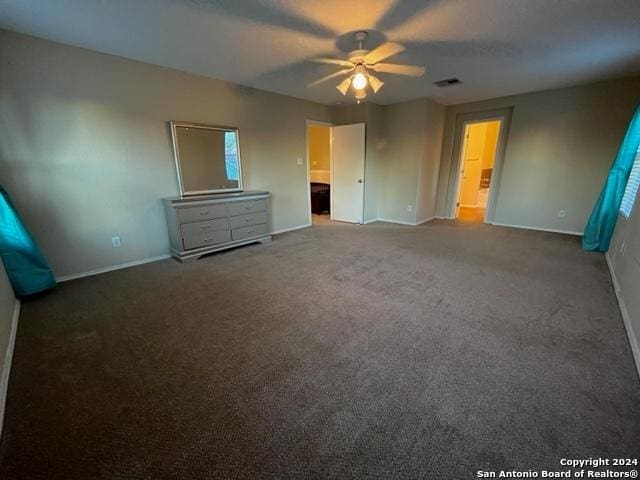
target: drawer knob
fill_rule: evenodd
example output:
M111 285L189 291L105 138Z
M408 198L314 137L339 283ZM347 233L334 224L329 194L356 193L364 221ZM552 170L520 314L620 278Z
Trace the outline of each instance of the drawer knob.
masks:
M245 206L245 209L249 210L252 209L252 206Z
M204 216L208 214L210 212L207 210L203 210L202 212L201 210L199 214L202 216Z
M251 234L254 233L254 230L251 230L247 231L247 234Z
M209 225L203 225L200 227L204 230L207 230L211 228L211 226Z

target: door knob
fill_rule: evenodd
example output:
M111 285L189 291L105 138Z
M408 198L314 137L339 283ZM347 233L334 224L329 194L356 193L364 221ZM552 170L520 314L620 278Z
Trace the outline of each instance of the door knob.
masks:
M358 181L357 182L361 184L363 183L363 179L358 179Z

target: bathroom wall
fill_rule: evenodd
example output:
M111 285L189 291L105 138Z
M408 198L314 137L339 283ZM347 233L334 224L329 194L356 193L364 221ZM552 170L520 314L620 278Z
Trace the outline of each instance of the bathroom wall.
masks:
M482 166L484 162L485 144L487 128L487 124L483 122L470 124L466 128L466 137L463 146L464 169L462 174L459 201L462 206L476 206L478 202L478 193L480 182Z
M311 171L317 170L324 171L328 171L330 168L330 127L319 125L308 125L308 141L310 168Z

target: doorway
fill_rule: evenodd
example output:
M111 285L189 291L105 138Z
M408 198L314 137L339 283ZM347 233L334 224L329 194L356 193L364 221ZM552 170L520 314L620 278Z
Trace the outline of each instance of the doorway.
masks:
M309 170L309 191L310 197L311 223L316 224L326 222L331 216L331 125L319 123L307 123L307 162Z
M307 154L310 224L318 225L325 224L331 220L359 224L363 222L364 200L365 127L364 123L337 126L320 122L307 121Z
M494 167L499 135L501 124L501 120L483 121L465 123L460 161L459 184L456 206L456 217L462 221L479 222L484 222L490 193L491 181Z
M513 107L499 109L461 113L456 115L452 138L451 162L448 171L448 181L444 199L447 218L489 223L493 223L498 201L505 155ZM475 189L475 194L462 197L464 181ZM465 159L477 162L467 165L467 179L464 178ZM483 158L492 158L491 168L485 163L483 168ZM493 128L487 129L487 125L495 121ZM484 125L484 128L473 128L477 124ZM479 140L475 143L474 132ZM495 125L497 125L497 134L491 129L496 130Z

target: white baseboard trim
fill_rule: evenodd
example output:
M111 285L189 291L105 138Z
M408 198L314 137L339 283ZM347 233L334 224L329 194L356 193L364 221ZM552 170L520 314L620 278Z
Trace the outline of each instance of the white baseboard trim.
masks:
M171 258L170 253L148 258L102 268L80 273L60 276L56 277L56 281L60 283L77 279L105 273L116 270L122 269L154 262L166 259ZM274 231L270 234L274 235L305 228L312 226L312 224L305 224L305 225Z
M276 235L288 232L302 229L307 228L312 226L312 223L308 223L303 225L292 227L271 232L272 235Z
M20 312L21 302L17 299L11 321L10 332L7 347L4 357L3 369L0 373L0 434L2 433L8 388L11 367L15 345L18 324Z
M59 283L95 275L126 268L154 262L166 259L172 257L168 254L164 254L159 256L143 259L112 266L102 268L76 274L64 275L55 278Z
M431 221L437 218L434 216L432 216L425 219L419 221L414 225L420 225Z
M608 252L606 252L605 257L614 288L615 293L628 338L630 344L639 378L640 378L640 344L631 324L630 317L623 298L621 289L615 273L611 259Z
M531 230L555 233L565 234L577 236L583 236L583 232L571 231L567 230L555 229L550 229L530 226L509 224L497 222L486 222L488 223L497 226L515 228Z
M408 222L383 218L378 218L377 220L381 222L392 223L402 225L413 226L417 225L416 224L412 222Z
M417 222L407 222L403 221L380 218L366 222L366 223L370 223L376 221L403 225L412 226L417 226L428 222L433 220L437 218L439 218L435 216L434 216L421 220Z

